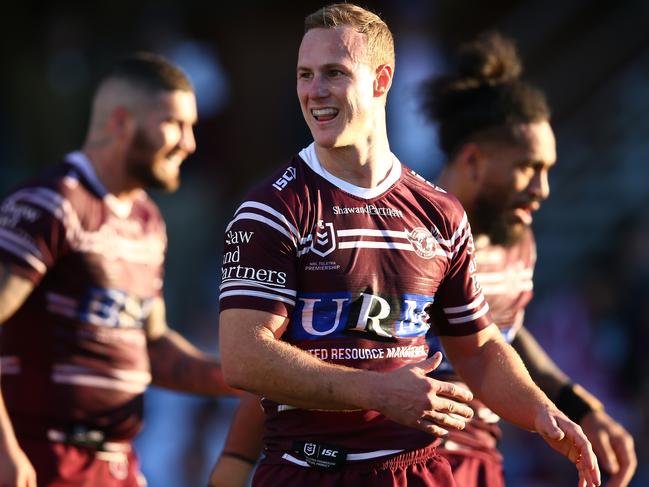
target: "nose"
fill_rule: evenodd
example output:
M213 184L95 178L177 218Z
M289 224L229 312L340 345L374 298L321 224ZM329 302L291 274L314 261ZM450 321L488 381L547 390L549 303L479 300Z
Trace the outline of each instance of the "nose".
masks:
M328 96L329 92L327 83L325 78L321 75L315 75L311 81L309 89L309 96L312 98L320 98Z
M180 147L189 154L193 154L196 150L196 143L193 130L193 126L189 125L184 125L182 131L180 143Z
M535 175L530 182L529 189L530 193L536 198L541 201L547 199L550 193L550 189L549 182L548 173L547 169L540 169L535 171Z

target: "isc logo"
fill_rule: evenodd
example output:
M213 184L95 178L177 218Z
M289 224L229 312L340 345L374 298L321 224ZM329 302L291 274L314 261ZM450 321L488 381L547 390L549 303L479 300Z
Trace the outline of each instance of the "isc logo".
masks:
M291 337L298 340L311 339L326 336L331 338L344 336L350 333L358 333L369 334L368 338L377 337L389 338L396 337L400 338L424 336L429 328L427 308L433 303L434 297L411 294L405 294L399 297L393 296L385 297L367 293L363 293L355 297L350 293L320 293L299 295L288 332Z
M272 184L274 188L280 191L291 181L295 179L296 173L296 167L291 166L286 169L283 175Z

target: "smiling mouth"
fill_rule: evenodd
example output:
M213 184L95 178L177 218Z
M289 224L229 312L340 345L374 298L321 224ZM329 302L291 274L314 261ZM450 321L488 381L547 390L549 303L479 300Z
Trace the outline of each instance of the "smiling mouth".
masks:
M339 110L334 108L321 108L319 109L311 109L311 113L314 118L319 122L324 122L329 121L335 118L339 112Z

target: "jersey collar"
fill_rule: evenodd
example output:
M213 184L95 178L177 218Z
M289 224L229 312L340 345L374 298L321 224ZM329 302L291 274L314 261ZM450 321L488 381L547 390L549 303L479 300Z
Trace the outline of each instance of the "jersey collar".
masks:
M401 164L397 157L392 153L393 163L388 175L378 186L371 188L360 187L352 184L329 173L321 164L317 156L315 149L315 141L307 147L301 150L299 155L312 170L338 188L346 192L363 199L370 199L375 198L384 193L400 179L402 170Z

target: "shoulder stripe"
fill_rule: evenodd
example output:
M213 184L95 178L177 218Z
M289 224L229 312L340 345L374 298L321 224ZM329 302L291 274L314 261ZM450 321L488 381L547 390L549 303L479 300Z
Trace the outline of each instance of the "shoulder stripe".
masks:
M472 314L466 316L455 318L448 318L449 323L453 324L457 324L464 323L476 320L484 315L488 312L489 308L485 302L485 306L478 311Z
M448 314L460 313L474 309L480 306L484 301L484 295L480 294L480 296L476 299L470 303L464 306L454 307L443 308L443 311Z
M12 242L8 240L0 240L0 247L10 253L21 259L32 267L41 274L45 274L47 271L47 267L43 261L32 250L25 248L25 245L20 245L16 242ZM5 235L1 235L2 232L0 228L0 237L5 238L7 237ZM23 244L27 244L27 242L23 242Z
M234 290L232 291L228 291L221 293L219 298L220 300L226 297L233 296L251 296L263 298L283 302L295 307L295 300L269 293L257 291L243 290Z
M271 220L267 218L257 214L253 213L240 213L233 219L227 227L225 231L228 232L233 224L238 221L243 220L252 220L267 224L269 226L284 235L296 245L297 243L294 236L290 234L287 230Z
M291 224L285 216L281 213L268 205L259 202L253 201L247 201L242 203L236 211L234 216L237 216L242 209L247 208L254 208L268 213L273 216L286 226L289 230L293 236L296 241L300 241L300 236L295 226Z
M220 291L221 290L228 287L238 286L245 287L255 287L267 289L292 296L296 296L297 294L296 290L278 288L267 283L262 283L254 281L246 280L224 280L220 287Z

